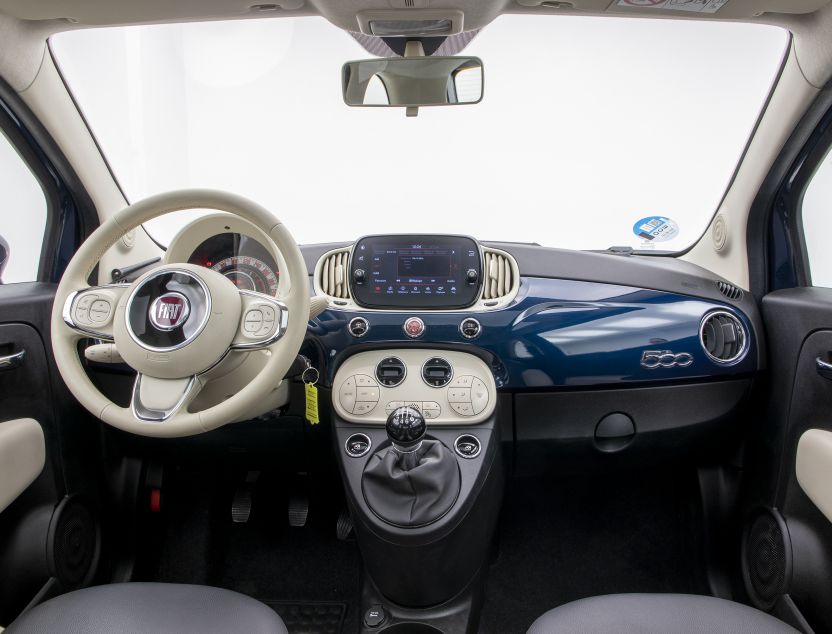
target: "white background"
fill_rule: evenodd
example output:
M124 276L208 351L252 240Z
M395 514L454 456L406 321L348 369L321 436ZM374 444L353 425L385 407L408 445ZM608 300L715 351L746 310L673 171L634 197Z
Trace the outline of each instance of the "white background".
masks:
M464 52L484 59L485 97L479 105L421 109L418 118L406 118L402 109L348 108L339 94L342 62L368 56L351 37L320 18L295 18L68 32L52 39L58 61L130 199L190 185L221 188L248 196L274 211L301 243L344 241L375 232L460 232L486 240L524 241L580 249L643 245L631 229L641 217L667 215L681 227L677 237L656 247L677 251L698 240L716 210L779 67L788 37L783 30L759 25L633 19L503 16L481 32ZM150 226L155 236L167 242L182 220L168 217Z

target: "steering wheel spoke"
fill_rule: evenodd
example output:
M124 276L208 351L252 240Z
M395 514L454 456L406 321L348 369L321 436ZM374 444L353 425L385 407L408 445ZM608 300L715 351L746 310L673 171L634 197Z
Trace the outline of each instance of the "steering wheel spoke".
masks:
M231 345L231 349L242 350L254 350L266 348L278 341L283 335L288 325L289 317L289 310L285 303L268 295L248 290L239 290L242 306L240 321L238 331Z
M75 291L69 294L64 303L62 311L63 322L69 327L80 334L109 342L113 342L113 325L116 308L122 296L129 287L124 284L110 284L112 285L95 286Z
M144 422L161 423L167 421L188 405L202 390L203 384L196 375L177 379L163 379L149 376L138 373L135 381L131 398L131 410L136 419Z

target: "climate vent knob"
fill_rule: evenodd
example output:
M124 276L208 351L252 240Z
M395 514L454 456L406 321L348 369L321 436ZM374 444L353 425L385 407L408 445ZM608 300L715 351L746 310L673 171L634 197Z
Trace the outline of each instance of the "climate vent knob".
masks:
M726 311L715 311L706 315L702 322L700 333L701 344L709 358L720 364L731 364L739 362L747 351L748 343L748 337L745 327L737 317Z

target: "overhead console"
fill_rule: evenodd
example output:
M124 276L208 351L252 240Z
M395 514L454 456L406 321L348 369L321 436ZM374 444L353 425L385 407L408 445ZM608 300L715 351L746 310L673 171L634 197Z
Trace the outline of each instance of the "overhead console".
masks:
M468 307L475 303L480 295L483 263L479 244L471 238L463 236L435 235L389 235L364 237L355 244L350 264L350 281L355 302L364 307L388 309L429 309L433 308L456 309Z

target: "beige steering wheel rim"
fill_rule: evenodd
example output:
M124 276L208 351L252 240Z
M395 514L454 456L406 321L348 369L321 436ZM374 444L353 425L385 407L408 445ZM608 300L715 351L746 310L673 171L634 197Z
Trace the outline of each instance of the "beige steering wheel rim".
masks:
M300 250L286 227L265 208L243 197L221 191L194 189L160 194L132 204L105 221L80 247L69 263L58 286L52 311L51 328L52 344L56 365L68 388L83 406L102 421L124 431L151 437L180 437L206 432L237 420L252 404L276 389L294 361L303 341L309 312L308 272ZM288 320L280 338L268 347L270 354L260 373L241 390L226 400L200 412L188 412L186 407L179 410L162 422L150 422L138 419L131 409L118 406L100 392L88 378L77 353L77 340L87 336L66 324L64 310L67 299L80 290L91 288L87 283L90 274L105 252L130 230L154 218L175 211L201 208L224 211L245 219L263 231L273 244L266 247L280 251L287 270L281 272L281 300L288 311ZM284 288L284 280L288 275L289 289ZM114 321L124 317L120 314L115 314Z

